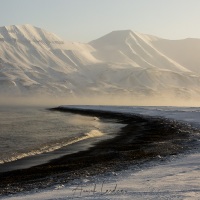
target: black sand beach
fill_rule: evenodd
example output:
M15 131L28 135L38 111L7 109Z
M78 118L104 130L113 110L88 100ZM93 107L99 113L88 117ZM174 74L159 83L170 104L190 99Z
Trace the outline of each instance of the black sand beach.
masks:
M11 172L0 173L0 195L5 195L29 190L49 187L57 183L66 183L71 180L108 172L122 170L131 165L137 164L159 158L164 158L170 155L174 155L185 151L192 146L190 138L191 129L183 124L170 120L159 118L155 118L145 117L137 115L117 113L113 112L72 108L66 108L59 107L51 109L52 112L69 112L77 114L99 117L102 120L115 120L116 122L124 125L114 138L99 142L94 146L85 151L79 152L56 159L42 165L32 167L27 169L11 171Z

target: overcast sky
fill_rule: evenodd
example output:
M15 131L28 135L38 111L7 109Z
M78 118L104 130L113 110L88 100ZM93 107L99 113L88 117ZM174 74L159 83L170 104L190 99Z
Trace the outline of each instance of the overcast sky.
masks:
M191 37L196 38L200 38L200 0L0 0L0 26L27 24L31 24L38 27L45 29L56 34L66 40L85 42L98 38L114 30L121 30L128 29L169 39L179 39Z

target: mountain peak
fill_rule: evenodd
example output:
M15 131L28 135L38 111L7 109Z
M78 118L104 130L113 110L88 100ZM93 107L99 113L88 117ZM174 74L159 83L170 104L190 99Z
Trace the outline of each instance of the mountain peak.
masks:
M108 44L117 44L123 42L129 37L135 33L131 30L115 30L117 31L113 31L96 40L91 41L90 43L93 44L99 42L97 43Z
M15 24L13 25L5 26L8 27L35 27L31 24L16 24L18 25Z
M127 42L127 40L132 39L135 41L140 40L144 40L146 42L151 42L159 39L158 37L151 35L145 34L130 30L116 30L104 35L104 36L90 42L90 44L95 46L96 45L101 46L102 44L105 45L105 44L114 45L114 46L123 44Z
M133 31L129 29L125 30L116 30L111 32L110 34L119 34L128 35L132 33L133 33Z
M36 42L43 41L48 43L55 42L63 42L59 37L54 34L49 32L45 30L34 26L30 24L25 24L21 25L12 25L8 26L0 27L0 35L4 40L8 42L13 41L31 41Z
M36 27L30 24L24 24L20 25L11 25L0 27L0 31L2 29L4 29L8 31L13 31L13 32L18 29L32 29L36 28Z

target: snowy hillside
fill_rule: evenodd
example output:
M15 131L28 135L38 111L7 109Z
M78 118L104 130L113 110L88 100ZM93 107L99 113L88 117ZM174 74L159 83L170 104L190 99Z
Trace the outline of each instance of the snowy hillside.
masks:
M9 93L11 92L17 94L48 93L57 95L58 94L65 94L72 92L75 87L68 78L74 73L82 68L82 65L88 65L100 62L91 55L93 48L86 44L71 42L65 42L55 35L39 28L34 27L30 25L24 25L20 26L0 27L0 46L1 58L0 62L1 68L0 80L3 87L0 88L1 92Z
M152 42L155 47L161 52L175 60L183 66L187 68L192 71L196 72L196 73L200 74L200 58L199 60L200 54L200 39L196 39L189 38L182 40L168 40L162 39L155 41Z
M183 67L160 52L155 48L154 48L151 42L157 39L146 35L135 33L129 30L126 31L115 31L101 38L90 43L93 47L97 49L97 52L94 54L99 58L109 62L116 62L116 61L120 63L129 64L135 67L160 69L171 70L180 72L185 71L183 72L188 72L189 70Z
M98 39L86 44L74 42L64 41L54 34L30 25L14 26L0 27L0 94L29 95L35 95L33 94L56 96L68 96L119 95L134 96L138 95L147 96L161 96L166 93L174 96L188 98L199 95L200 89L200 63L198 53L200 49L200 39L191 39L175 41L166 40L153 36L137 33L129 30L123 31L114 31Z

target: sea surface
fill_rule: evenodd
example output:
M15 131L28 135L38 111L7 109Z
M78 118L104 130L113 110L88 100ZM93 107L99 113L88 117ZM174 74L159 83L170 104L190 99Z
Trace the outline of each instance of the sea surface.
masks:
M97 117L86 116L64 112L54 112L42 107L0 107L0 172L11 171L11 170L27 168L33 166L45 163L53 159L87 149L100 140L105 140L114 136L124 125L111 120L101 120ZM152 117L157 117L166 118L179 121L189 126L191 126L197 130L194 135L194 140L199 141L200 119L200 108L188 107L145 107L123 106L66 106L72 108L76 108L98 110L126 113L141 115Z
M21 169L45 163L50 160L55 159L68 154L74 153L78 151L85 150L93 145L98 141L113 137L113 135L122 125L112 122L112 120L106 121L102 121L95 117L84 116L67 113L49 111L48 108L40 107L0 107L0 172L10 171L16 169Z

